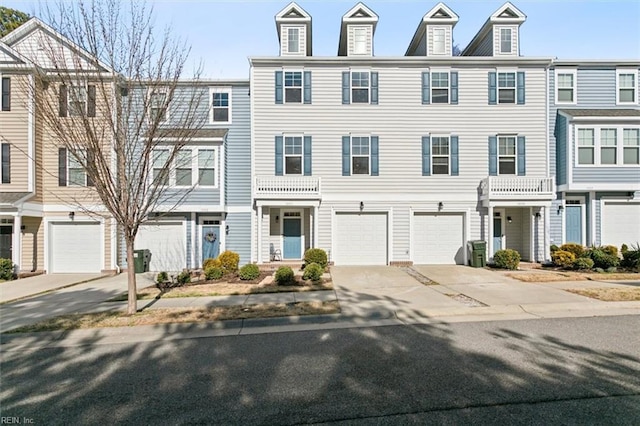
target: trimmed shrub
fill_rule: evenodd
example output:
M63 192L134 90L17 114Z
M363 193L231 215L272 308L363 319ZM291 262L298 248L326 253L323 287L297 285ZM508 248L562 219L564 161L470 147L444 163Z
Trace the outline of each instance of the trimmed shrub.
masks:
M156 277L156 283L161 284L169 281L169 278L167 272L163 271L161 272L159 272Z
M550 252L553 253L559 250L559 247L557 245L553 244L550 247Z
M289 285L295 283L294 276L294 272L289 266L283 266L278 268L275 274L275 280L278 285Z
M573 268L577 270L589 270L593 268L594 267L594 263L592 259L583 257L582 258L578 258L574 260L573 264Z
M6 281L13 280L15 277L14 270L14 266L12 260L3 258L0 261L0 280L4 280Z
M326 252L322 249L315 248L311 248L306 251L304 255L305 269L309 264L315 263L319 265L323 269L327 267L328 263L328 257Z
M551 255L553 263L557 266L563 267L564 268L568 268L572 267L573 263L576 259L575 254L571 252L563 250L558 250Z
M191 282L191 273L188 271L183 271L178 274L176 278L178 284L182 284L180 285L186 284Z
M583 257L586 251L585 247L579 244L573 243L567 243L560 246L560 250L573 253L575 258Z
M605 253L618 257L618 250L616 246L610 245L606 245L601 247L601 251L602 249Z
M606 273L613 273L617 272L617 267L610 267L605 270Z
M221 262L221 266L225 273L234 273L238 271L239 261L239 254L235 252L227 250L219 255L217 259Z
M322 277L324 270L322 266L316 263L310 263L305 267L303 275L303 279L306 280L319 281Z
M259 277L260 275L260 271L257 265L253 264L246 264L240 268L239 273L239 278L242 280L253 280Z
M598 273L603 273L605 272L604 269L597 267L593 269L595 270L594 271Z
M624 267L640 271L640 246L633 246L630 250L628 249L622 252L623 257L622 264Z
M204 270L205 278L208 280L216 280L222 278L224 274L224 270L220 267L216 266L210 266Z
M623 243L620 250L621 254L623 254L628 251L628 247L627 245Z
M520 255L517 251L510 249L505 249L499 250L494 254L494 261L496 266L500 268L505 269L513 270L517 269L520 261L521 260Z
M223 266L218 258L207 258L203 263L203 270L205 270L211 267L216 267L220 268Z
M605 270L612 267L617 267L620 263L620 259L616 256L610 254L606 252L600 248L592 248L587 253L588 255L594 262L595 267L601 268Z

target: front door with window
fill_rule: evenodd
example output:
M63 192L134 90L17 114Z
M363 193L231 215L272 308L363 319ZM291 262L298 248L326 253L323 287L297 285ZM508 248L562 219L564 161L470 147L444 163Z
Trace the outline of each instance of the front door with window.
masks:
M11 225L4 225L0 227L0 258L5 259L12 259L12 243L13 231Z
M219 253L220 241L220 225L202 225L202 262L209 258L214 258L218 257Z
M284 259L300 259L302 250L301 221L301 217L285 217L283 220L283 252L282 254Z
M565 210L566 218L566 229L565 242L569 243L573 243L582 244L582 206L578 205L567 205Z
M494 253L499 250L503 249L503 239L502 220L502 216L494 216L493 221L493 247Z

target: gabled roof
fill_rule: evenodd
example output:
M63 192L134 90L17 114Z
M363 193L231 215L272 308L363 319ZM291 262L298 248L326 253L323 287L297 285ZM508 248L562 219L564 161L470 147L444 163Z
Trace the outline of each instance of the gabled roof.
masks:
M312 25L311 27L312 20L310 15L301 7L296 2L292 2L275 15L275 19L279 43L281 40L281 24L302 24L306 26L306 52L307 56L312 56Z
M474 50L480 44L491 30L495 24L516 24L521 25L526 20L526 16L510 2L507 2L496 10L484 24L468 45L462 52L463 57Z
M460 18L455 12L442 2L440 2L424 15L419 24L410 43L405 56L416 49L417 45L422 38L426 30L426 26L429 24L441 24L450 25L454 27Z
M15 68L32 68L33 64L30 60L5 43L0 40L0 69Z
M21 50L21 42L30 36L39 31L47 37L60 44L61 47L67 50L60 50L64 54L76 55L88 65L95 66L96 71L112 73L113 72L110 67L103 63L69 39L58 32L37 18L31 18L25 23L5 36L1 41L12 47L15 50ZM37 65L45 69L49 68L46 63L39 63L47 60L46 55L39 55L38 52L30 52L22 51L22 55L28 58Z
M338 56L347 56L347 26L350 24L365 24L372 25L372 37L375 32L376 26L379 19L377 14L363 3L359 2L342 16L339 41Z

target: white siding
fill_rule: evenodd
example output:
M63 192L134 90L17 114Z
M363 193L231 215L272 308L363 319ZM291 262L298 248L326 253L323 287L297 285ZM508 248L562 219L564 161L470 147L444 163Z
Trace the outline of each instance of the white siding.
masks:
M519 56L518 42L519 42L519 25L496 25L493 30L494 40L494 47L493 51L495 56ZM504 28L511 28L511 53L501 53L500 45L501 29Z
M444 26L441 25L437 26L432 25L428 25L427 28L428 40L427 45L428 47L427 56L452 56L452 29L450 25ZM434 29L445 29L445 52L442 54L438 54L434 53Z
M373 29L372 25L348 25L348 31L347 29L348 39L348 56L373 56ZM366 32L366 51L363 53L355 53L355 30L356 28L360 29L364 29Z
M281 44L280 48L281 56L306 56L306 27L303 25L281 25ZM299 28L299 52L289 52L288 45L288 28Z

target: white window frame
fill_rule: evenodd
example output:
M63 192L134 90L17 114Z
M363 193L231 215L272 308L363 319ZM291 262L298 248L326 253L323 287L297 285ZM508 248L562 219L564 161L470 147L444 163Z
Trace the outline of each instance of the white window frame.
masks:
M283 136L283 175L288 176L304 176L304 136L300 134L288 134ZM288 157L296 158L300 158L300 173L287 173L287 163L286 161ZM287 139L300 139L300 154L287 154Z
M445 105L451 103L451 72L448 70L443 70L433 69L430 71L429 78L430 80L429 85L431 104L440 104ZM447 74L447 102L435 102L434 91L437 90L441 90L445 88L441 87L435 87L434 82L434 76L437 74Z
M216 125L224 124L224 125L232 123L232 87L211 87L209 91L209 104L210 108L209 119L209 123ZM228 98L228 121L214 121L214 108L225 108L223 107L218 107L214 106L214 94L227 94Z
M286 27L287 35L287 52L290 53L300 53L301 49L300 42L301 28L299 27ZM297 40L296 41L296 49L294 50L291 49L291 34L294 30L297 34L296 35Z
M72 84L67 85L67 115L70 117L86 117L88 110L88 85L86 81L79 81ZM81 88L84 92L84 102L76 102L73 92ZM75 113L75 108L74 106L76 103L81 106L81 113Z
M155 121L153 110L154 110L153 103L153 99L154 95L159 94L164 94L167 98L169 95L169 89L165 87L158 87L154 88L149 88L147 92L148 104L148 121L151 123ZM168 101L164 113L164 119L159 121L159 123L167 123L169 120L169 103Z
M371 103L371 70L350 70L350 104L360 104L365 105ZM367 92L367 102L355 102L354 99L355 99L354 94L354 90L361 90L366 87L363 86L354 87L353 78L355 73L366 73L368 76L368 86L366 86Z
M500 31L499 38L500 50L500 54L512 54L513 52L513 28L509 27L500 27L499 30ZM503 50L504 44L506 40L505 40L503 36L508 32L509 50L507 51Z
M638 85L639 87L638 78L638 69L616 69L616 104L621 105L634 105L638 104ZM633 101L629 102L621 101L620 98L620 90L625 88L620 86L620 75L634 75L634 88L633 86L634 94Z
M367 40L368 28L363 26L353 26L353 55L367 55Z
M496 103L498 104L513 105L517 104L517 71L497 71L496 74ZM500 94L501 88L500 83L500 75L505 75L508 74L513 74L513 87L509 86L506 86L501 89L505 90L513 90L513 102L500 102Z
M86 170L82 166L82 162L78 161L76 156L74 156L68 149L67 151L67 186L74 187L87 187L88 176ZM75 170L81 169L84 177L84 183L79 183L71 179L70 172L72 168L70 162L75 161L78 163L79 167L73 167L74 171ZM79 152L84 152L83 150Z
M443 27L434 27L432 34L432 44L433 50L432 54L437 55L444 55L447 53L446 42L446 29ZM441 45L441 50L437 48L439 44L435 44L438 42L436 35L437 34L442 36Z
M600 161L603 166L614 166L618 165L618 143L619 139L618 134L618 129L614 127L601 127L599 130L599 138L600 144L599 149ZM603 150L610 150L612 149L616 152L613 159L615 163L608 163L606 164L602 163L603 159ZM605 132L613 132L614 136L613 145L608 144L604 144L605 138L603 137Z
M577 104L577 69L555 69L555 103L565 105L573 105ZM570 89L567 87L559 88L559 75L572 75L572 82L573 84L571 88L573 96L571 101L561 101L559 97L559 89Z
M497 176L517 176L518 170L518 148L517 135L513 134L501 134L497 136ZM500 152L500 139L513 139L514 153L513 155L507 154L502 155ZM513 173L501 173L500 168L500 161L501 157L508 158L513 157L514 171Z
M171 168L169 172L167 187L174 188L198 188L217 189L220 185L220 171L221 167L220 152L219 146L213 145L207 145L198 144L194 145L186 145L180 149L191 151L191 185L178 185L176 177L178 153L174 156L173 163L169 167ZM200 150L207 151L214 151L214 162L213 166L214 172L214 185L201 185L199 182L200 173L199 156L198 154ZM166 147L158 146L152 151L166 151L170 154L174 147L167 145ZM151 184L154 179L153 170L150 176ZM152 162L151 166L154 170L153 163L154 154L152 152Z
M620 164L627 166L640 166L640 128L632 128L623 126L622 145L622 158L623 162ZM624 135L625 137L625 130L634 130L638 134L638 138L636 140L638 143L634 145L626 145ZM624 163L624 151L627 149L634 149L636 152L637 150L636 157L639 161L636 163Z
M430 136L430 142L431 146L430 149L431 165L430 163L431 171L431 175L442 176L449 176L451 173L451 139L450 135L440 135L436 134ZM447 158L447 173L435 173L434 162L434 158ZM447 145L447 155L435 154L435 150L434 143L436 139L446 139Z
M371 136L367 135L352 135L350 138L350 164L351 176L355 175L370 176L371 174ZM354 138L367 140L368 153L367 155L359 154L354 154ZM354 160L356 158L363 158L367 156L368 162L367 169L367 173L355 173Z
M304 74L303 70L293 69L284 69L283 72L283 103L287 104L302 104L304 101ZM295 73L300 74L300 86L291 85L293 86L287 86L287 74L292 74ZM287 101L287 89L300 89L300 101Z
M574 167L587 168L599 167L602 168L618 168L639 167L640 164L624 164L624 130L637 130L640 134L640 126L635 125L615 124L617 125L600 124L598 125L579 125L574 128L575 136L575 154L573 162ZM579 136L580 130L592 130L594 135L594 142L593 146L594 154L594 164L579 164ZM602 144L602 130L611 129L616 131L616 164L602 164L602 148L607 146ZM638 148L640 151L640 145L636 145ZM608 145L610 148L614 145Z

